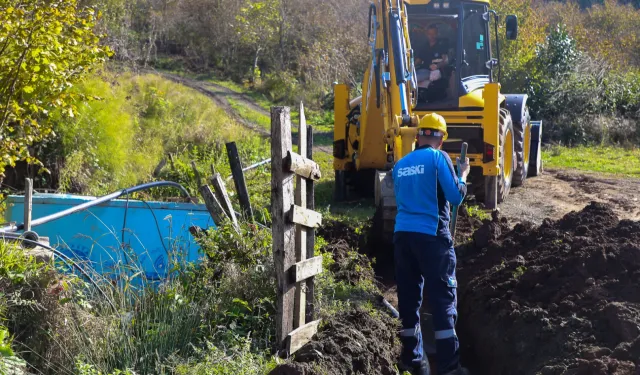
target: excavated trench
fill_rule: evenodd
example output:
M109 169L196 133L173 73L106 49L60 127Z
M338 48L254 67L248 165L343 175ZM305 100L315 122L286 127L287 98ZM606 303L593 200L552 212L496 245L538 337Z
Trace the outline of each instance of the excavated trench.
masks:
M539 227L529 223L519 223L512 227L506 219L497 216L483 222L467 216L460 216L456 243L464 243L458 247L459 315L457 330L461 341L463 362L476 375L606 375L640 375L640 222L619 220L611 207L600 203L591 203L581 211L570 213L556 221L546 219ZM359 310L337 316L326 325L312 342L302 349L293 361L273 374L391 374L400 348L394 337L398 322L384 314L374 318ZM381 285L391 287L393 264L390 245L380 241L374 228L363 236L344 224L332 222L318 232L331 244L342 241L343 246L357 247L370 258L376 258L378 264L375 268ZM343 277L357 279L360 275L345 270Z

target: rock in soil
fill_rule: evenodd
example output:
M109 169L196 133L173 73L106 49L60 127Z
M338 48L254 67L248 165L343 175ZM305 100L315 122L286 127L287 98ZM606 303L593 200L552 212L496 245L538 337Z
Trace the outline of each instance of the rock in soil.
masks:
M459 260L459 312L461 319L458 328L462 345L469 350L462 357L474 362L479 374L502 375L566 374L585 375L640 375L640 222L620 221L610 206L593 202L580 212L572 212L557 221L546 220L538 227L529 223L518 224L509 232L507 223L495 217L476 232L474 239Z
M364 374L397 375L395 367L400 353L400 344L398 338L398 322L385 314L373 314L369 311L357 309L338 314L330 319L320 330L313 340L295 353L293 360L272 370L268 375L323 375Z

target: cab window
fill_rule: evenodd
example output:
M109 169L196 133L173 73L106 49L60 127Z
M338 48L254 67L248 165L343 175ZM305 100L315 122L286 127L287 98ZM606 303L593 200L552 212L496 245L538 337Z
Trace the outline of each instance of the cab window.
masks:
M490 44L487 23L483 18L483 14L487 11L485 5L464 5L463 11L462 34L463 44L461 71L461 78L465 78L477 76L487 76L491 73L485 65L490 58Z

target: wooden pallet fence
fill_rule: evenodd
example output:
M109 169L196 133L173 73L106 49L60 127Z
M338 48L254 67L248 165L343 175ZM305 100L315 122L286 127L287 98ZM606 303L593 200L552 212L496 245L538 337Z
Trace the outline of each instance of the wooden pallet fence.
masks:
M292 145L290 111L289 107L272 107L271 112L271 137L272 147L271 158L272 186L271 208L274 263L276 267L277 298L276 338L284 350L286 355L291 355L309 341L317 331L319 320L310 320L313 300L313 277L322 272L322 256L313 257L313 241L308 238L313 229L321 224L322 216L313 210L313 182L322 178L318 165L307 157L309 155L306 122L304 116L304 110L301 104L301 114L298 138L298 153L293 152Z

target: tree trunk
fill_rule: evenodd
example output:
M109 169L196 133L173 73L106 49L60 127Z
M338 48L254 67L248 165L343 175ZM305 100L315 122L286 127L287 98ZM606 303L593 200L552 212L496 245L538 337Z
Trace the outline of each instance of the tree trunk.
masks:
M260 77L257 73L258 67L259 55L262 49L260 46L256 49L253 67L251 74L253 84L258 83Z

